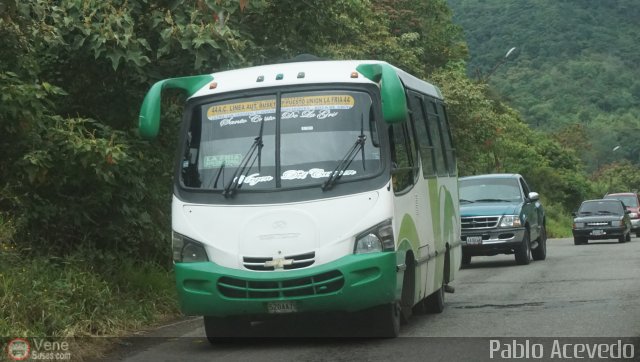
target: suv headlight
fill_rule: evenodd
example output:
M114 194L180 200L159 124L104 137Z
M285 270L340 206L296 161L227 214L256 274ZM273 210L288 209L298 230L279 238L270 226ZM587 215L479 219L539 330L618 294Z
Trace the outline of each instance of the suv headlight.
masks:
M611 221L611 226L621 226L623 225L623 221L621 220L613 220L615 221Z
M178 233L172 231L172 242L173 258L174 262L200 262L209 260L204 247L202 243L196 241Z
M633 219L639 218L638 217L638 213L632 212L630 214L629 212L629 217Z
M387 251L391 251L395 249L395 244L391 220L388 219L383 222L363 232L356 237L354 248L354 254L360 254Z
M513 215L503 215L501 219L499 226L500 227L518 227L522 226L519 216Z

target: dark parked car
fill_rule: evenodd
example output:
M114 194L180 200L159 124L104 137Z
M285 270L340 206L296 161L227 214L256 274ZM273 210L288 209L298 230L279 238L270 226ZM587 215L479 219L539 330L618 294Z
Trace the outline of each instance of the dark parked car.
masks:
M631 224L629 216L629 212L621 201L616 199L600 199L596 200L587 200L582 203L578 211L574 215L573 230L574 241L575 245L586 244L588 240L617 239L621 243L630 240Z
M603 197L606 199L616 199L622 201L626 208L626 209L630 211L629 215L631 223L631 231L635 232L636 236L640 237L640 200L639 196L637 192L626 192L624 193L614 193L608 194Z
M529 264L531 257L535 260L544 260L546 256L546 238L545 215L543 207L540 202L538 193L532 192L522 176L518 174L488 174L460 178L459 183L460 206L463 248L462 265L469 264L473 256L505 254L514 254L517 264Z

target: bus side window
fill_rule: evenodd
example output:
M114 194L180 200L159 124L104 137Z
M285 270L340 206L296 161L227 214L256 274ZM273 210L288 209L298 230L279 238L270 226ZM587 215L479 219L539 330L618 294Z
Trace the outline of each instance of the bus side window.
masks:
M410 107L412 120L416 131L416 141L418 145L422 166L423 177L427 178L428 177L435 176L435 153L432 140L427 127L427 119L422 96L411 91L409 99L409 105Z
M199 154L200 150L199 147L201 136L201 118L200 107L195 107L191 118L189 131L187 133L187 137L186 142L188 146L184 147L185 151L182 162L181 175L184 186L189 187L201 187L201 181L198 166Z
M399 124L394 124L390 126L389 131L391 147L391 157L394 167L392 177L394 191L398 194L406 192L413 186L415 178L415 168L416 162L415 145L407 122Z
M441 123L439 119L440 116L436 108L436 100L430 97L425 103L427 111L427 119L428 129L433 143L436 168L436 172L438 176L448 176L448 169L445 157L442 136L443 135Z
M453 145L451 133L447 119L446 114L446 110L441 102L437 102L437 106L442 134L442 139L446 157L446 161L449 175L454 176L457 174L457 169L456 160L455 149Z

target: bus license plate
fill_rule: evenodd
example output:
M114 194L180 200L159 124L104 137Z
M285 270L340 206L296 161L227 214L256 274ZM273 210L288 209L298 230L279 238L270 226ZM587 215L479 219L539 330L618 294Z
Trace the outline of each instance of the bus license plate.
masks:
M467 236L466 241L468 245L475 245L482 244L482 236Z
M276 314L293 313L297 312L297 306L295 302L268 302L267 305L267 309L268 313L272 314Z
M596 229L591 232L591 235L598 236L603 235L605 234L604 230L598 229Z

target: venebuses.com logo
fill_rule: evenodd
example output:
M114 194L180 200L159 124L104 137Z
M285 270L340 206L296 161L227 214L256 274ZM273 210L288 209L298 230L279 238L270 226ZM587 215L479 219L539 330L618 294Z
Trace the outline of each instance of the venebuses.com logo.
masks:
M31 351L31 347L28 341L24 339L20 338L16 338L12 340L7 344L6 351L8 356L11 360L20 361L27 359L29 356Z
M57 361L64 360L64 361L71 360L71 355L69 342L65 340L59 341L51 341L44 338L14 338L8 342L5 348L6 355L10 361L39 360Z

